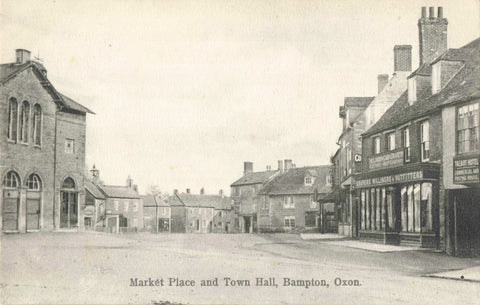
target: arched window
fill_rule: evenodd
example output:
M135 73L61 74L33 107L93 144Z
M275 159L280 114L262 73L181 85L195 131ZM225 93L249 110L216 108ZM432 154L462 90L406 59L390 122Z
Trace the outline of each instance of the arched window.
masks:
M26 186L27 186L29 190L36 190L38 191L42 189L41 181L37 174L31 174L28 178L26 182Z
M13 141L17 142L17 131L18 125L17 127L18 121L18 103L16 99L15 98L11 98L9 102L8 131L8 138Z
M69 177L65 179L62 185L62 189L75 189L75 183L73 179Z
M20 119L20 132L19 130L20 141L23 143L28 143L28 134L29 126L30 108L30 104L26 101L25 100L22 104Z
M17 173L13 171L9 171L4 178L3 185L4 187L9 188L16 188L20 185L20 181L19 177Z
M42 120L42 110L40 105L39 104L35 104L34 108L33 125L33 136L34 144L38 146L42 145L41 144L41 140Z

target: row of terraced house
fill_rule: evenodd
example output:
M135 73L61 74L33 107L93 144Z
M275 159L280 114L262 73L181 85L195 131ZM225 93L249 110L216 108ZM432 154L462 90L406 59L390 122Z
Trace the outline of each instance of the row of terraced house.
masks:
M338 113L343 122L343 128L338 139L339 147L331 159L332 163L333 184L331 192L319 199L320 202L334 202L338 209L338 233L359 239L398 245L412 245L442 250L452 255L474 255L480 252L480 123L480 38L458 48L447 48L447 22L441 7L427 9L423 7L418 21L419 49L419 66L412 70L410 45L398 45L394 47L394 71L392 76L378 74L378 95L373 97L346 97Z

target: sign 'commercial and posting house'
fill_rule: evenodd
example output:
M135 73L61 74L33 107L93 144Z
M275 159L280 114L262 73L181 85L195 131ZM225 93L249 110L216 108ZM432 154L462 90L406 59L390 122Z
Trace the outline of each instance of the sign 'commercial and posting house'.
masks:
M479 156L469 156L467 157L463 156L454 158L453 176L454 183L460 184L480 183L480 167Z

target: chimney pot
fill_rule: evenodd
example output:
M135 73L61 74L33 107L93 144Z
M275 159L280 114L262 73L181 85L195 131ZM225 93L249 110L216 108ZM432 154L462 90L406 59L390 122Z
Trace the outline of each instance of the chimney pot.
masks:
M443 18L443 7L438 7L438 11L437 16L439 18Z
M186 191L187 194L190 194L190 188L187 188Z
M254 172L253 171L253 162L244 162L244 175L248 173Z
M387 74L380 74L377 76L378 84L378 93L380 93L387 84L389 79L389 75Z
M394 70L395 72L400 71L407 71L407 72L412 70L412 61L411 57L412 51L412 46L410 45L395 45L394 50Z
M205 191L203 187L200 189L200 195L204 195L205 193Z
M426 7L422 7L421 12L421 14L422 18L426 18L427 13L426 12Z
M429 7L429 18L431 19L435 18L435 12L434 7Z

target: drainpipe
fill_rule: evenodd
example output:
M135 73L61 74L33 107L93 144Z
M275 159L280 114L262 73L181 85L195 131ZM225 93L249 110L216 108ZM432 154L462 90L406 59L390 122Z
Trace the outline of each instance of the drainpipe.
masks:
M54 152L53 173L53 222L53 228L55 231L56 227L56 200L57 196L56 191L56 172L57 162L56 158L57 152L57 127L58 109L57 107L55 111L54 134Z
M154 199L156 210L156 215L155 219L156 225L156 232L158 235L159 231L158 212L158 204L155 196L154 195Z

